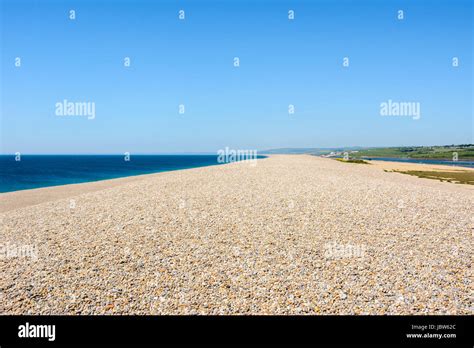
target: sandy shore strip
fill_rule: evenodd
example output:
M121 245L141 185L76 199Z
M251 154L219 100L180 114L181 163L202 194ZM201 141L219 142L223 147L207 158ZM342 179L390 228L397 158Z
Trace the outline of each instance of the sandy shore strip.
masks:
M0 314L13 314L473 314L472 286L474 187L386 172L376 165L359 165L305 155L281 155L259 160L256 166L240 163L153 174L114 184L91 188L100 182L35 190L62 191L59 196L13 208L0 214ZM6 207L14 200L28 199L29 191L20 191L13 200L11 194L1 194L0 199ZM81 186L84 190L66 192L73 186Z
M24 190L2 193L0 193L0 213L46 202L53 201L65 198L70 198L85 193L97 191L110 188L134 181L146 179L148 176L156 174L143 174L145 175L140 175L90 182L74 184L46 187L35 189Z

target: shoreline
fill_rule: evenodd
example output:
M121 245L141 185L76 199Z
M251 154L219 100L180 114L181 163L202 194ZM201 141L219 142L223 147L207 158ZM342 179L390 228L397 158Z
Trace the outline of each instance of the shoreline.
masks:
M87 193L115 187L131 182L144 179L149 176L156 175L168 172L159 172L157 173L136 175L111 179L107 179L80 183L59 185L13 191L0 193L0 213L22 208L28 206L39 204L56 200L68 198Z
M456 161L441 159L417 158L392 158L382 159L383 157L360 157L360 159L367 161L389 162L394 163L420 164L427 165L431 165L436 166L436 165L449 167L464 168L469 168L474 169L474 164L473 160L469 159L462 159L456 162ZM443 162L441 163L433 163L411 162L413 161L430 161ZM460 164L457 162L466 162L470 164L470 166Z
M414 157L393 157L373 156L361 156L360 159L367 159L371 158L375 160L378 158L391 158L395 159L414 160L429 160L438 161L455 162L451 160L453 159L452 158L446 157L440 158L420 157L412 158ZM470 162L474 161L474 158L470 157L466 157L468 158L459 158L458 161L465 161Z
M474 168L470 167L467 167L451 165L436 164L424 163L400 162L394 161L371 160L365 159L364 160L379 167L384 167L385 169L396 170L415 170L417 169L437 171L443 170L444 171L474 171Z
M145 174L138 174L129 176L78 183L50 186L6 192L0 193L0 213L6 212L25 207L53 201L57 200L70 198L87 193L99 191L112 188L137 181L146 180L147 178L169 173L193 170L203 168L214 167L231 164L232 163L217 163L214 165L202 166L191 168L177 169ZM264 157L257 160L265 159Z
M1 194L29 190L70 185L96 182L145 175L155 174L172 171L224 164L219 162L217 155L134 155L135 160L131 163L131 168L126 167L130 165L124 164L122 155L107 155L103 154L95 155L51 155L47 154L39 155L34 155L22 154L23 157L27 163L24 170L35 171L35 165L39 166L38 174L40 178L34 186L30 187L18 185L14 181L11 186L6 185L6 191L0 193ZM5 166L7 178L11 176L19 175L20 181L25 180L24 173L9 169L14 167L12 156L3 155L0 157L5 157L1 164ZM50 176L55 177L48 172L46 176L44 173L44 165L49 162L50 167L58 166L58 176L59 180L53 181L49 181ZM162 161L163 158L170 159L168 158L177 159L204 158L207 160L199 161L182 161L170 162ZM95 162L98 158L102 160L103 158L107 159L106 165L97 167ZM64 158L67 165L63 166L50 160ZM77 165L83 169L87 167L87 171L74 172ZM46 158L46 162L43 160L35 163L35 158ZM159 159L155 162L151 161L147 163L142 160L151 159ZM115 162L109 159L119 159L120 166ZM69 175L61 176L64 171ZM94 175L86 175L90 171ZM85 157L88 161L82 162ZM26 176L26 181L30 178ZM17 189L11 190L12 187ZM33 161L34 165L30 165Z
M232 164L236 162L199 167L174 170L145 174L141 174L117 178L100 180L80 183L51 186L0 193L0 213L9 211L56 200L70 198L87 193L112 188L136 181L146 180L155 176L176 172L186 171ZM420 163L392 162L388 161L366 160L371 163L373 168L381 168L387 170L414 170L418 169L438 171L440 170L447 171L474 171L474 168L466 167L458 167ZM334 161L334 159L304 154L294 154L288 155L272 154L258 160L261 160L272 157L289 156L309 156Z

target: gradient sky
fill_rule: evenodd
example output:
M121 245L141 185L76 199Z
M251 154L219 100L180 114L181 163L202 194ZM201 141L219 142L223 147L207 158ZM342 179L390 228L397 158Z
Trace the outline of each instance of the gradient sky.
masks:
M473 8L470 0L348 1L341 0L325 1L180 1L50 1L1 0L1 153L147 153L212 152L227 147L238 149L263 149L284 147L396 146L473 143ZM83 117L59 117L55 115L55 104L63 100L96 102L96 116L93 121ZM421 103L421 118L380 116L380 103L390 99L397 101L412 101ZM131 68L125 68L122 63L125 56L131 57ZM242 61L239 68L233 68L233 59L236 55ZM76 11L76 21L68 20L70 8ZM295 104L296 114L288 115L288 104ZM180 8L186 11L185 21L177 19ZM295 20L288 21L288 9L295 10ZM344 69L341 59L350 57L350 66ZM452 67L452 57L459 57L460 67ZM405 20L397 20L398 9L404 10ZM22 57L22 67L15 67L15 57ZM178 114L178 106L185 104L185 115Z

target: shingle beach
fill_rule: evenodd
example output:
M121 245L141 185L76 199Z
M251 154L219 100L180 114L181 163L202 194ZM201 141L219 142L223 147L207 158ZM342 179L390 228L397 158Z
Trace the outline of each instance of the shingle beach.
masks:
M474 218L474 186L442 182L397 173L385 172L380 165L358 165L305 155L286 156L282 155L258 160L256 165L244 162L155 174L115 181L67 186L1 194L0 267L0 314L473 314L473 288L472 277ZM35 255L13 255L10 250L34 246ZM27 203L34 191L50 198Z

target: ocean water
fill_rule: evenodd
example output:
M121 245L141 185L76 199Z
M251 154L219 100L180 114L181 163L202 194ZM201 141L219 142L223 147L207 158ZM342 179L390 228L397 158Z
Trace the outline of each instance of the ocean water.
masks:
M217 155L132 155L129 161L125 161L123 155L22 155L20 161L15 161L15 155L0 155L0 192L5 192L68 184L81 183L130 176L214 165L218 164Z
M397 158L377 157L364 157L364 159L371 160L389 161L393 162L416 163L424 164L443 165L457 166L474 168L474 161L468 161L460 160L456 161L442 160L424 159L402 158Z

